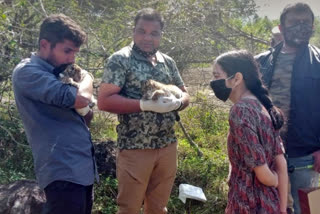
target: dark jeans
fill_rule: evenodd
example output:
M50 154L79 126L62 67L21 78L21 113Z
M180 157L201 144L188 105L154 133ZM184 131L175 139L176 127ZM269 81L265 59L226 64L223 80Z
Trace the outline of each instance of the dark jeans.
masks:
M65 181L55 181L51 183L44 189L47 201L42 211L42 214L91 214L92 204L93 206L93 185L85 186Z

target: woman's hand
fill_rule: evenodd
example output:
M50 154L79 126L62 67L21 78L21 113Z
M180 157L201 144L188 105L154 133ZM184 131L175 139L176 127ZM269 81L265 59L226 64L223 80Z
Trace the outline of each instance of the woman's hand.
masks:
M256 176L261 183L267 186L277 187L278 185L278 176L277 172L270 170L270 169L267 164L263 164L263 165L255 167L253 170L254 170Z

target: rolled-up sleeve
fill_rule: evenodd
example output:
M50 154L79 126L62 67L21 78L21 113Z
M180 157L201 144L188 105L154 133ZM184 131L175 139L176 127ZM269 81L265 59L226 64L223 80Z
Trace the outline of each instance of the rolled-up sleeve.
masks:
M173 80L173 84L179 87L184 86L184 83L182 79L178 69L174 60L171 58L167 56L168 58L167 60L170 64L171 72Z
M121 88L124 86L126 78L126 70L124 64L123 66L123 61L125 61L121 55L115 55L111 56L106 64L102 80L103 83L113 84L118 86Z

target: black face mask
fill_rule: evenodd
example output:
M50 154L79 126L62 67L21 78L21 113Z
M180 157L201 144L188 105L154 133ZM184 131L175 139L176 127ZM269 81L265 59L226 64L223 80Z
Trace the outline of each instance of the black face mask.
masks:
M290 46L298 48L304 45L306 45L308 44L313 32L312 25L307 24L303 23L301 23L293 26L284 28L284 39L286 43Z
M218 80L214 80L210 82L210 85L215 94L217 98L225 102L229 97L232 90L231 88L227 88L226 85L226 79L220 79Z

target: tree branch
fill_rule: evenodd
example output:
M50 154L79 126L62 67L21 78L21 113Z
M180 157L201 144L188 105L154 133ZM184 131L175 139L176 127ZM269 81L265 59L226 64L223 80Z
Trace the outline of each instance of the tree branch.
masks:
M44 13L47 18L48 16L48 15L44 7L42 0L39 0L39 2L41 6L41 8Z

